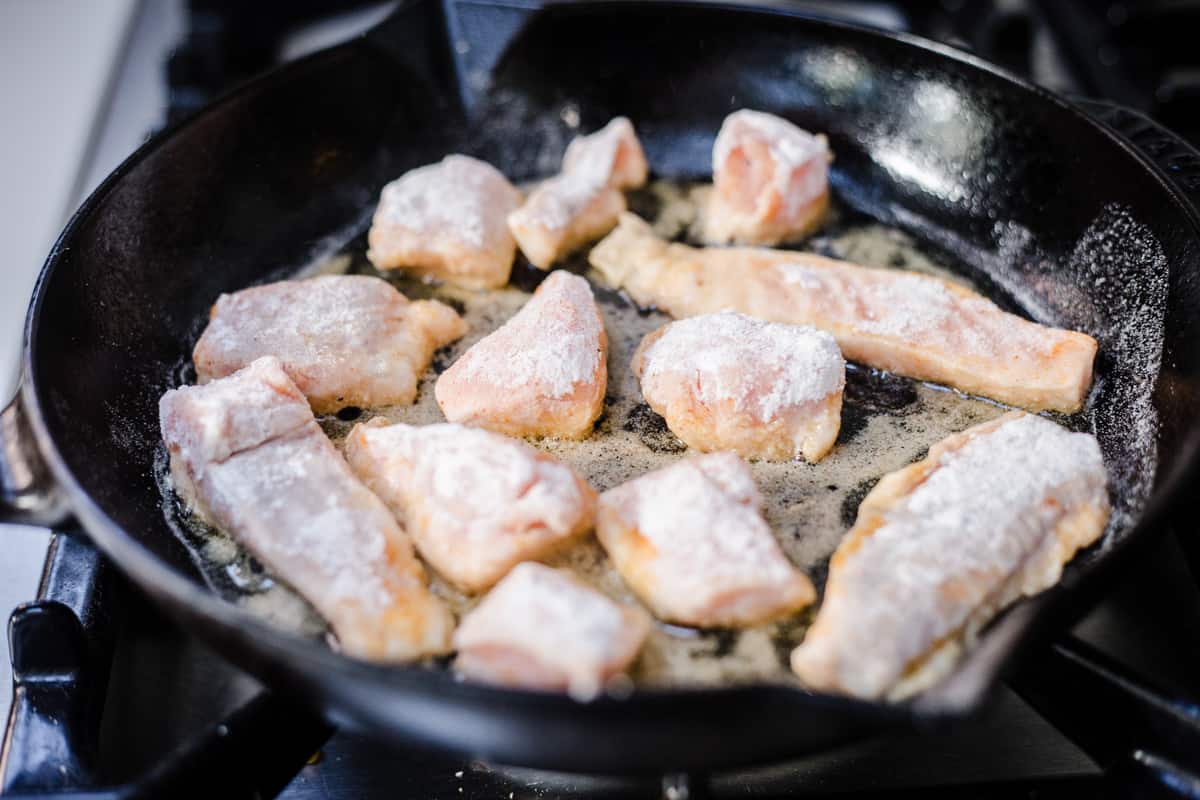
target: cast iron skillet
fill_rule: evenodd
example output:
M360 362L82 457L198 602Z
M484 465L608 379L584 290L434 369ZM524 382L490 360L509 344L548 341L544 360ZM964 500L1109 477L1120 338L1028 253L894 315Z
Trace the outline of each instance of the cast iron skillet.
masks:
M707 5L588 3L547 6L427 2L406 3L390 21L363 38L270 73L146 144L102 185L73 218L45 264L27 321L23 391L4 417L5 483L17 491L4 515L27 519L66 507L128 576L199 636L271 686L324 712L333 722L510 764L598 772L727 766L794 756L876 731L960 716L975 709L1022 644L1079 611L1134 544L1153 536L1194 467L1200 426L1194 415L1200 372L1200 222L1182 190L1131 144L1078 108L961 53L909 37L767 12ZM184 379L179 371L217 294L277 277L359 233L384 181L456 149L493 161L513 179L533 178L554 166L540 162L565 139L565 102L591 130L617 113L633 118L657 173L677 178L706 176L711 139L725 114L739 106L770 110L829 134L835 151L834 184L841 201L951 249L984 283L1030 252L1003 248L997 221L1024 226L1037 244L1043 266L1029 290L1064 281L1099 310L1134 309L1144 298L1147 248L1116 242L1115 256L1128 268L1102 291L1083 277L1061 272L1082 232L1116 203L1150 230L1170 268L1162 370L1152 397L1160 422L1155 489L1140 517L1068 568L1061 586L1003 616L951 679L905 707L889 707L784 688L752 687L699 691L645 691L582 705L561 697L458 683L448 672L361 664L276 630L207 590L187 552L167 528L152 472L159 436L155 404L164 390ZM1121 379L1120 365L1103 356L1098 369L1110 390ZM1098 330L1103 352L1112 352L1105 329Z

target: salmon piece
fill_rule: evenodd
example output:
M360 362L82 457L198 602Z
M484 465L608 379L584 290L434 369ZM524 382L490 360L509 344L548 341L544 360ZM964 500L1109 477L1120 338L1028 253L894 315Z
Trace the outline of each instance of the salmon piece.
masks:
M619 216L627 207L624 196L620 191L592 181L585 172L561 174L545 181L533 191L524 205L509 216L508 221L511 230L522 251L533 266L546 271L559 258L600 237L611 231Z
M760 513L761 499L747 465L733 453L725 452L693 457L645 475L600 494L597 516L597 535L619 573L642 601L663 621L698 627L726 627L754 625L798 611L813 602L816 593L809 579L788 561Z
M704 451L731 450L746 458L785 461L801 456L814 464L832 448L838 435L846 366L832 335L808 327L765 322L734 312L721 312L670 323L645 337L634 356L633 367L648 405L664 417L669 428L690 447Z
M358 658L379 661L406 661L447 651L453 627L453 615L428 589L425 575L410 542L381 501L359 482L314 419L305 398L276 357L263 357L230 376L202 385L169 390L160 400L160 422L177 491L189 506L244 545L277 577L306 598L329 623L343 651Z
M607 175L605 181L607 185L620 190L637 188L645 184L648 176L648 163L631 121L623 116L613 119L603 128L593 134L574 138L564 153L562 172L594 171Z
M465 335L467 325L452 308L436 301L410 301L388 283L376 277L333 275L295 281L283 281L221 295L212 309L209 323L196 345L193 356L200 383L227 376L264 356L276 356L317 413L329 413L344 407L410 404L415 401L419 379L437 349Z
M353 470L390 508L413 539L420 555L441 575L462 590L473 593L488 589L520 561L544 559L593 528L596 496L594 490L570 468L549 455L505 436L454 424L440 424L418 427L401 424L380 426L373 422L355 426L346 442L345 455Z
M435 397L447 420L515 436L585 438L602 409L607 380L607 335L587 280L564 271L554 271L543 282L525 306L504 325L475 344L440 376L435 386Z
M507 216L521 205L522 195L499 171L485 162L463 155L449 155L438 163L411 170L385 186L368 235L368 258L378 269L406 269L422 277L441 280L471 289L498 288L508 283L517 246L506 224Z
M807 325L832 333L846 359L914 378L945 384L958 390L1033 410L1079 411L1090 387L1097 342L1086 334L1043 326L1006 312L982 296L963 287L930 276L900 270L869 268L808 253L757 248L694 248L661 240L641 218L625 213L617 229L591 250L590 261L614 287L623 288L641 305L654 306L680 319L730 309L768 321Z
M547 269L558 258L603 235L612 229L626 205L622 190L641 186L646 182L648 167L644 153L631 123L627 118L617 117L596 133L574 139L566 150L561 173L541 184L518 210L508 216L508 225L529 262L540 269Z
M818 227L827 212L829 200L828 164L832 157L824 135L814 135L777 116L753 110L740 110L726 117L715 141L712 155L714 190L704 212L703 231L705 240L713 244L733 243L759 245L774 245L802 239Z
M518 688L565 692L581 702L596 697L608 681L625 670L638 654L651 625L648 617L641 609L620 604L579 582L567 572L530 562L517 565L463 620L453 640L458 652L456 668L470 679Z
M883 478L861 503L856 521L832 558L822 606L814 624L791 658L794 671L809 687L869 699L907 697L932 685L948 675L981 628L999 611L1021 597L1036 594L1059 581L1064 563L1101 536L1110 513L1103 460L1093 435L1073 433L1044 418L1014 412L954 435L933 446L926 458Z

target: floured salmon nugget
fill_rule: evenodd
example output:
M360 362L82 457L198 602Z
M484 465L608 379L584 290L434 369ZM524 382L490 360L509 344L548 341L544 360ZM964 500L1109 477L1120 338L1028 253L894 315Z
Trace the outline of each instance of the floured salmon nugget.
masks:
M542 183L508 219L509 227L526 257L535 267L546 269L559 258L610 231L627 205L621 190L642 186L645 182L648 171L647 162L632 125L627 118L617 117L597 133L574 139L567 149L560 174Z
M753 110L740 110L726 117L715 141L712 155L714 190L704 211L703 234L706 241L715 244L728 243L770 245L795 241L810 234L823 220L829 205L828 166L831 156L825 136L812 134L777 116Z
M517 247L505 220L521 203L521 194L497 169L482 161L464 155L449 155L438 163L414 169L384 187L368 236L368 258L379 269L407 269L417 274L474 289L497 288L508 282Z
M588 434L602 409L607 381L607 334L587 280L562 270L551 273L521 310L498 329L475 344L437 379L435 397L447 420L516 436L538 436L580 438Z
M569 467L549 455L523 443L498 434L454 424L419 426L378 424L374 421L355 426L346 441L345 456L359 477L391 508L428 564L449 581L469 593L488 589L518 562L546 558L593 527L596 493Z
M194 348L193 359L201 383L230 375L264 356L276 356L316 413L332 412L347 406L373 406L412 403L416 397L419 378L437 349L465 335L466 325L454 310L437 301L411 301L381 278L364 276L330 275L295 281L283 281L221 295L213 307L208 325Z
M562 166L562 172L570 172L594 170L606 175L606 184L614 188L624 190L640 187L645 184L648 176L648 164L634 127L629 119L623 116L612 119L606 126L592 134L574 138L565 151Z
M809 327L765 322L734 312L720 312L670 323L645 338L634 355L633 367L648 405L664 417L670 430L689 446L704 451L731 450L744 457L784 461L800 456L815 463L832 448L838 435L846 366L833 336Z
M463 620L453 640L458 654L455 667L470 679L520 688L565 691L578 700L589 700L601 691L606 682L626 669L636 656L651 626L647 615L641 609L619 604L577 581L567 572L528 562L516 566Z
M730 452L688 458L608 490L600 496L597 515L597 535L622 578L660 619L678 624L701 627L749 626L792 613L812 603L816 596L810 580L788 561L761 514L761 498L746 463Z

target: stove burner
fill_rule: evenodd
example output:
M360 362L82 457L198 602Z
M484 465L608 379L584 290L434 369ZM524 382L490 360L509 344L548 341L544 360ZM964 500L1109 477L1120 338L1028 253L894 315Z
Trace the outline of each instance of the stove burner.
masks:
M680 798L791 797L799 790L896 792L970 787L973 796L1072 796L1109 790L1120 796L1149 787L1194 786L1200 750L1200 723L1192 707L1174 698L1194 689L1194 666L1172 675L1159 651L1153 663L1172 680L1171 691L1149 688L1093 646L1070 636L1047 650L1015 678L1016 693L1067 734L1105 770L1089 770L1074 751L1048 737L1048 727L1010 692L1002 692L989 719L907 738L882 739L800 761L713 775L580 776L469 762L338 733L301 708L266 691L177 630L132 589L79 533L55 535L39 600L16 611L10 624L16 691L0 764L0 794L9 799L27 792L42 797L164 797L279 797L291 800L332 797L475 797ZM1145 619L1181 607L1180 589L1196 607L1196 591L1172 541L1168 539L1148 576L1117 591L1116 613L1138 612L1125 626L1145 631ZM1034 775L1021 775L1024 750L1039 741L1049 767ZM1200 619L1180 620L1177 631L1200 643Z

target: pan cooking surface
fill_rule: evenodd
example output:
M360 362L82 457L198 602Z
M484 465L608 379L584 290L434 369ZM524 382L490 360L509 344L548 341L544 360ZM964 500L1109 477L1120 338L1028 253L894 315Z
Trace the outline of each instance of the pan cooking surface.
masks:
M1006 407L924 383L852 365L848 367L841 431L835 450L818 464L756 462L751 467L764 497L766 517L788 556L821 587L832 551L854 519L859 502L881 476L914 461L945 436L1003 414ZM665 314L638 309L587 268L585 248L563 265L591 278L610 339L609 381L604 410L592 436L582 442L534 440L534 444L572 465L601 491L684 457L687 449L643 402L629 360L642 337L670 320ZM1106 319L1097 387L1085 412L1056 420L1072 428L1097 431L1107 452L1117 513L1111 526L1123 525L1143 504L1153 472L1153 416L1148 405L1150 383L1134 366L1151 367L1161 344L1161 324L1150 307ZM636 684L710 686L752 681L794 683L787 658L812 620L815 607L792 618L744 630L700 631L658 623L630 675ZM296 276L343 272L383 276L410 298L434 297L458 309L471 326L468 336L439 352L423 379L415 406L349 410L319 418L326 433L339 445L354 424L376 416L416 425L444 421L432 394L435 377L471 345L502 324L519 309L543 274L519 262L509 288L484 293L424 284L402 272L378 273L366 259L362 234L335 254L305 267ZM900 268L938 275L990 293L1004 305L1008 288L1031 317L1097 332L1096 318L1079 318L1079 304L1057 291L1041 296L1038 284L999 270L991 276L996 286L981 286L964 277L970 271L945 249L923 246L915 237L843 208L802 248L872 266ZM185 513L171 491L160 444L158 476L168 522L186 544L211 587L284 628L312 638L326 634L325 624L303 599L270 577L235 541ZM653 221L660 235L687 242L703 186L659 181L630 196L631 209ZM1100 279L1127 266L1119 259L1105 258L1116 236L1123 241L1138 233L1134 222L1114 209L1078 247L1079 267ZM555 559L615 599L636 602L591 536ZM474 602L434 576L434 588L461 615ZM1032 244L1013 233L1013 245L1032 253ZM1113 365L1114 355L1133 363Z

